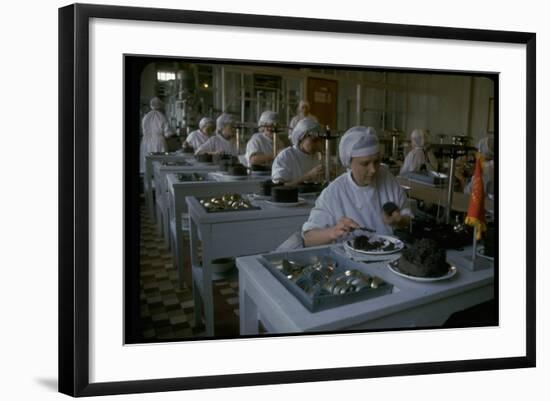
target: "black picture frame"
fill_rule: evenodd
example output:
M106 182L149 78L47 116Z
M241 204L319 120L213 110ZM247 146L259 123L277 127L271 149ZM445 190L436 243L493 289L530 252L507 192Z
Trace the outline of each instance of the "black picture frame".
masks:
M179 10L76 4L59 9L59 294L59 391L72 396L85 396L243 386L348 379L534 367L536 363L536 294L535 290L536 274L536 198L535 152L536 138L536 35L531 33L346 21ZM182 23L354 34L361 34L522 44L526 46L526 148L527 156L526 183L526 234L526 354L520 357L323 369L191 377L115 382L90 383L89 374L89 226L89 67L89 23L92 18Z

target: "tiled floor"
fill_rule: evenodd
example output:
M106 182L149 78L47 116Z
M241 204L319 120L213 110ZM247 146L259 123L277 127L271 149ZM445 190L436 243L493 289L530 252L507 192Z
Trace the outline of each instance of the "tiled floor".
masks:
M150 220L143 204L140 212L141 218L140 261L140 291L141 315L143 330L143 337L147 340L180 340L203 337L205 333L204 324L196 326L194 322L194 307L191 286L191 276L189 272L189 261L185 260L186 270L184 288L179 288L177 272L172 263L172 256L165 246L162 238L158 237L156 227ZM216 336L225 337L237 337L239 333L238 308L238 281L219 281L214 283L215 325Z

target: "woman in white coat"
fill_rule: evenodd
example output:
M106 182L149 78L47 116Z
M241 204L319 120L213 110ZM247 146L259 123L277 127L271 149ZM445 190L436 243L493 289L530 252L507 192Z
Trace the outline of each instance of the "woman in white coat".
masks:
M253 134L247 144L245 157L248 166L255 165L270 165L274 159L273 154L273 136L276 135L275 130L278 123L278 113L271 111L264 111L261 115L258 122L259 132Z
M414 129L410 135L412 148L406 157L400 171L400 175L405 175L412 172L417 172L425 169L429 171L437 171L438 166L438 162L433 152L427 149L428 141L426 131L419 129Z
M216 135L211 137L195 151L196 155L205 153L216 154L229 154L237 157L237 152L236 147L233 141L236 132L235 127L235 120L233 116L224 112L216 119Z
M349 129L341 139L339 147L339 156L343 166L349 170L337 178L322 192L302 229L305 246L322 245L345 240L349 234L360 227L367 227L381 234L391 235L395 227L404 227L409 224L412 213L408 206L406 194L394 177L386 168L380 165L379 142L374 128L370 127L357 126ZM394 203L398 207L388 216L383 210L383 205L389 202Z
M203 117L199 122L199 129L194 131L190 133L182 145L182 147L190 147L194 150L196 150L209 139L214 132L216 127L215 121L209 117Z
M173 132L170 127L167 118L161 110L163 106L162 102L159 98L155 97L150 102L150 106L151 110L144 117L142 121L142 131L143 135L141 143L140 173L145 171L145 157L152 152L163 152L167 151L167 144L165 138L173 135Z
M318 153L322 151L324 145L323 141L319 136L321 129L320 125L313 119L306 117L300 121L294 129L291 137L293 146L286 148L279 153L273 162L272 169L272 180L276 183L283 183L286 185L297 185L304 182L316 182L322 177L323 169L321 162L318 157Z

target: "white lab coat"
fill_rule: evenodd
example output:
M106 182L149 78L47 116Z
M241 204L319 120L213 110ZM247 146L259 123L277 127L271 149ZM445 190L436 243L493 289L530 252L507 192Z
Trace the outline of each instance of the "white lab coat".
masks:
M140 171L143 173L145 169L145 157L151 152L164 152L167 150L167 146L165 138L171 136L173 133L170 127L167 119L163 113L157 110L152 110L143 117L142 126L143 137L141 143L141 148Z
M199 129L190 133L187 138L185 142L189 144L195 151L210 138L209 136L205 134Z
M406 194L394 177L385 167L381 166L376 175L374 182L367 186L358 186L352 179L351 170L343 174L334 180L320 195L316 201L315 207L311 210L309 218L302 227L302 235L313 229L323 229L334 226L343 217L351 218L362 227L372 228L379 234L391 235L393 231L392 227L384 223L382 207L386 202L393 202L399 207L402 215L412 216ZM359 236L362 232L357 232Z
M422 147L416 147L411 150L407 155L402 166L400 172L400 176L410 172L416 172L420 171L421 167L425 164L428 171L437 171L438 164L435 156L432 151L427 151Z
M315 167L321 163L318 159L317 154L312 155L302 152L297 146L293 146L287 148L280 152L274 160L272 167L272 180L275 182L290 182L298 179Z
M236 148L232 141L225 139L221 134L217 134L211 137L203 144L197 149L195 149L195 154L206 153L217 153L230 154L234 156L237 156Z
M247 143L245 156L247 165L250 166L251 164L250 159L253 155L258 154L266 154L273 155L273 140L269 138L263 133L258 132L253 135Z

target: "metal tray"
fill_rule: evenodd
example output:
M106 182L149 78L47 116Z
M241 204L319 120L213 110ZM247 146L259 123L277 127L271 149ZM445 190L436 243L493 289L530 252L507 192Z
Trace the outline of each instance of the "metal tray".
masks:
M203 197L197 198L199 202L204 209L208 213L214 213L235 212L248 211L257 210L261 210L261 208L257 206L253 206L247 199L242 198L248 205L248 207L241 207L235 208L231 207L224 202L223 206L226 206L223 208L219 208L213 209L207 206L202 202L209 202L210 199L215 198L221 198L219 197Z
M363 301L384 296L393 292L393 285L385 281L376 288L370 288L355 292L349 292L342 294L314 295L307 292L298 284L300 278L296 281L289 279L283 271L282 264L284 260L299 266L316 264L334 265L333 275L342 275L347 270L357 270L372 277L376 277L375 273L371 272L368 266L351 260L344 255L329 248L319 249L266 254L261 256L260 261L265 268L296 298L311 312L316 312L341 306L356 302Z

